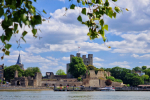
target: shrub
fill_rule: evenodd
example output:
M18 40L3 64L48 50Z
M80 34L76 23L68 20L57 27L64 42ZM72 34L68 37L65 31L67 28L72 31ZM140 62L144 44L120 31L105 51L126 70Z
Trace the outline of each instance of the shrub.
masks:
M78 81L82 81L81 77L78 77L77 81L78 79Z

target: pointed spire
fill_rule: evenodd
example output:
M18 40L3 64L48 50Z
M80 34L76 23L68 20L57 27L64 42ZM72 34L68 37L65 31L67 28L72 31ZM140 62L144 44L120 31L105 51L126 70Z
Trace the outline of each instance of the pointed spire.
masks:
M18 58L16 65L17 64L22 64L21 61L20 52Z

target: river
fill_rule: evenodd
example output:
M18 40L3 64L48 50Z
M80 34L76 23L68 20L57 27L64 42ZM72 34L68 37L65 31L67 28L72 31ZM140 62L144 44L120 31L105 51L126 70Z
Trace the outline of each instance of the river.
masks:
M86 92L78 92L80 91L76 92L75 91L73 92L62 92L46 91L14 91L16 92L8 91L0 91L0 100L150 100L150 92L139 92L141 91L135 92L122 92L118 91L117 93L117 91L111 92L108 91L104 92L100 91Z

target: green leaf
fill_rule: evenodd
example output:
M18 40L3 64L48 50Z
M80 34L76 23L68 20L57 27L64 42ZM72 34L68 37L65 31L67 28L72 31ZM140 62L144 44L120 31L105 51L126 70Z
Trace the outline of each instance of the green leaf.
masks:
M92 0L92 3L95 3L95 0Z
M82 8L82 14L86 15L86 8Z
M5 47L7 50L11 48L12 45L10 44L6 44Z
M1 41L4 42L5 40L5 36L3 34L1 37Z
M4 10L1 6L0 9L0 17L4 14Z
M34 21L34 25L41 24L42 24L42 20L40 15L35 15L33 21L34 19L33 23Z
M119 13L120 12L120 8L117 6L114 8L117 13Z
M25 37L21 37L24 42L26 42L24 38Z
M36 35L37 31L37 29L33 29L32 32L34 36Z
M27 33L25 30L22 34L23 38Z
M43 8L43 13L47 14L45 10Z
M9 55L10 53L11 52L7 51L6 50L5 55Z
M115 2L118 0L111 0Z
M6 22L8 19L6 12L4 15L5 17Z
M85 2L83 1L82 0L82 5L86 6L85 5Z
M15 33L18 27L18 24L14 23L14 33Z
M100 25L103 26L104 24L104 20L102 18L100 21Z
M108 31L108 25L104 25L104 29Z
M70 7L70 9L74 9L75 7L75 5L73 3Z
M78 21L82 22L82 17L79 15L77 19Z
M77 0L78 3L80 3L80 0Z
M114 12L113 15L114 18L116 18L116 12Z

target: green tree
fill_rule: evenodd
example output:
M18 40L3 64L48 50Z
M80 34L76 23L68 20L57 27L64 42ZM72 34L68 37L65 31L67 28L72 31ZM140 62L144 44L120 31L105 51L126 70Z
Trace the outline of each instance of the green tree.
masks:
M69 72L76 78L80 77L81 75L85 74L87 69L84 64L82 58L78 57L72 57L72 61L69 65L70 67L68 71Z
M109 79L112 81L115 81L115 78L113 76L110 76L106 78Z
M36 8L33 6L34 4L37 0L0 0L0 18L2 18L2 20L1 25L5 33L0 36L0 39L4 46L3 46L0 48L2 52L4 52L5 55L9 55L9 49L10 49L12 45L10 44L9 43L10 38L11 40L12 35L18 33L19 31L19 27L22 28L24 28L21 26L25 25L29 27L32 31L33 37L37 38L37 31L38 31L35 27L35 26L43 23L41 22L47 20L40 17L42 16L42 12L41 12ZM88 27L89 28L89 32L87 34L90 38L91 39L99 38L101 35L101 38L102 36L104 43L107 39L105 35L105 30L109 31L108 30L108 26L107 23L106 25L102 16L106 15L107 16L111 18L116 18L117 13L121 13L124 8L117 6L114 3L118 0L111 0L115 6L114 8L110 6L109 2L108 0L102 1L104 0L74 0L77 2L73 2L73 0L67 0L71 3L69 8L66 8L66 10L69 9L75 9L75 7L81 7L81 5L84 6L81 11L82 15L86 15L90 18L86 21L84 22L83 23L81 13L77 18L77 20ZM20 43L20 39L21 39L26 42L26 41L24 38L28 33L25 29L22 33L22 35L19 40L18 42L17 40L18 46ZM88 12L86 8L87 7L89 7L90 10ZM43 13L45 13L46 15L46 13L43 9ZM2 59L5 57L3 56L0 58ZM128 11L127 7L126 10ZM107 47L110 48L110 46Z
M10 81L10 79L13 79L14 77L15 72L17 69L18 73L18 77L21 77L22 76L24 71L17 65L13 65L8 67L6 65L4 68L4 74L5 80Z
M0 84L2 82L1 78L0 80Z
M56 72L56 75L65 75L67 74L63 71L65 70L60 69Z
M40 72L41 72L39 68L37 67L28 67L24 72L24 76L28 77L29 76L34 77L35 75L35 73Z
M118 67L113 67L110 71L112 76L113 76L117 79L121 79L124 83L124 79L127 73L131 73L131 70L129 69L123 68L116 66Z
M144 81L141 77L134 73L127 73L125 77L125 80L127 80L123 82L126 84L130 84L130 86L136 86L142 84L144 84Z
M142 69L141 68L137 66L138 67L133 68L134 71L142 71Z
M142 70L146 70L147 68L147 66L142 66Z
M149 76L147 75L142 75L143 76L141 76L143 80L144 78L144 81L148 81L149 80Z

